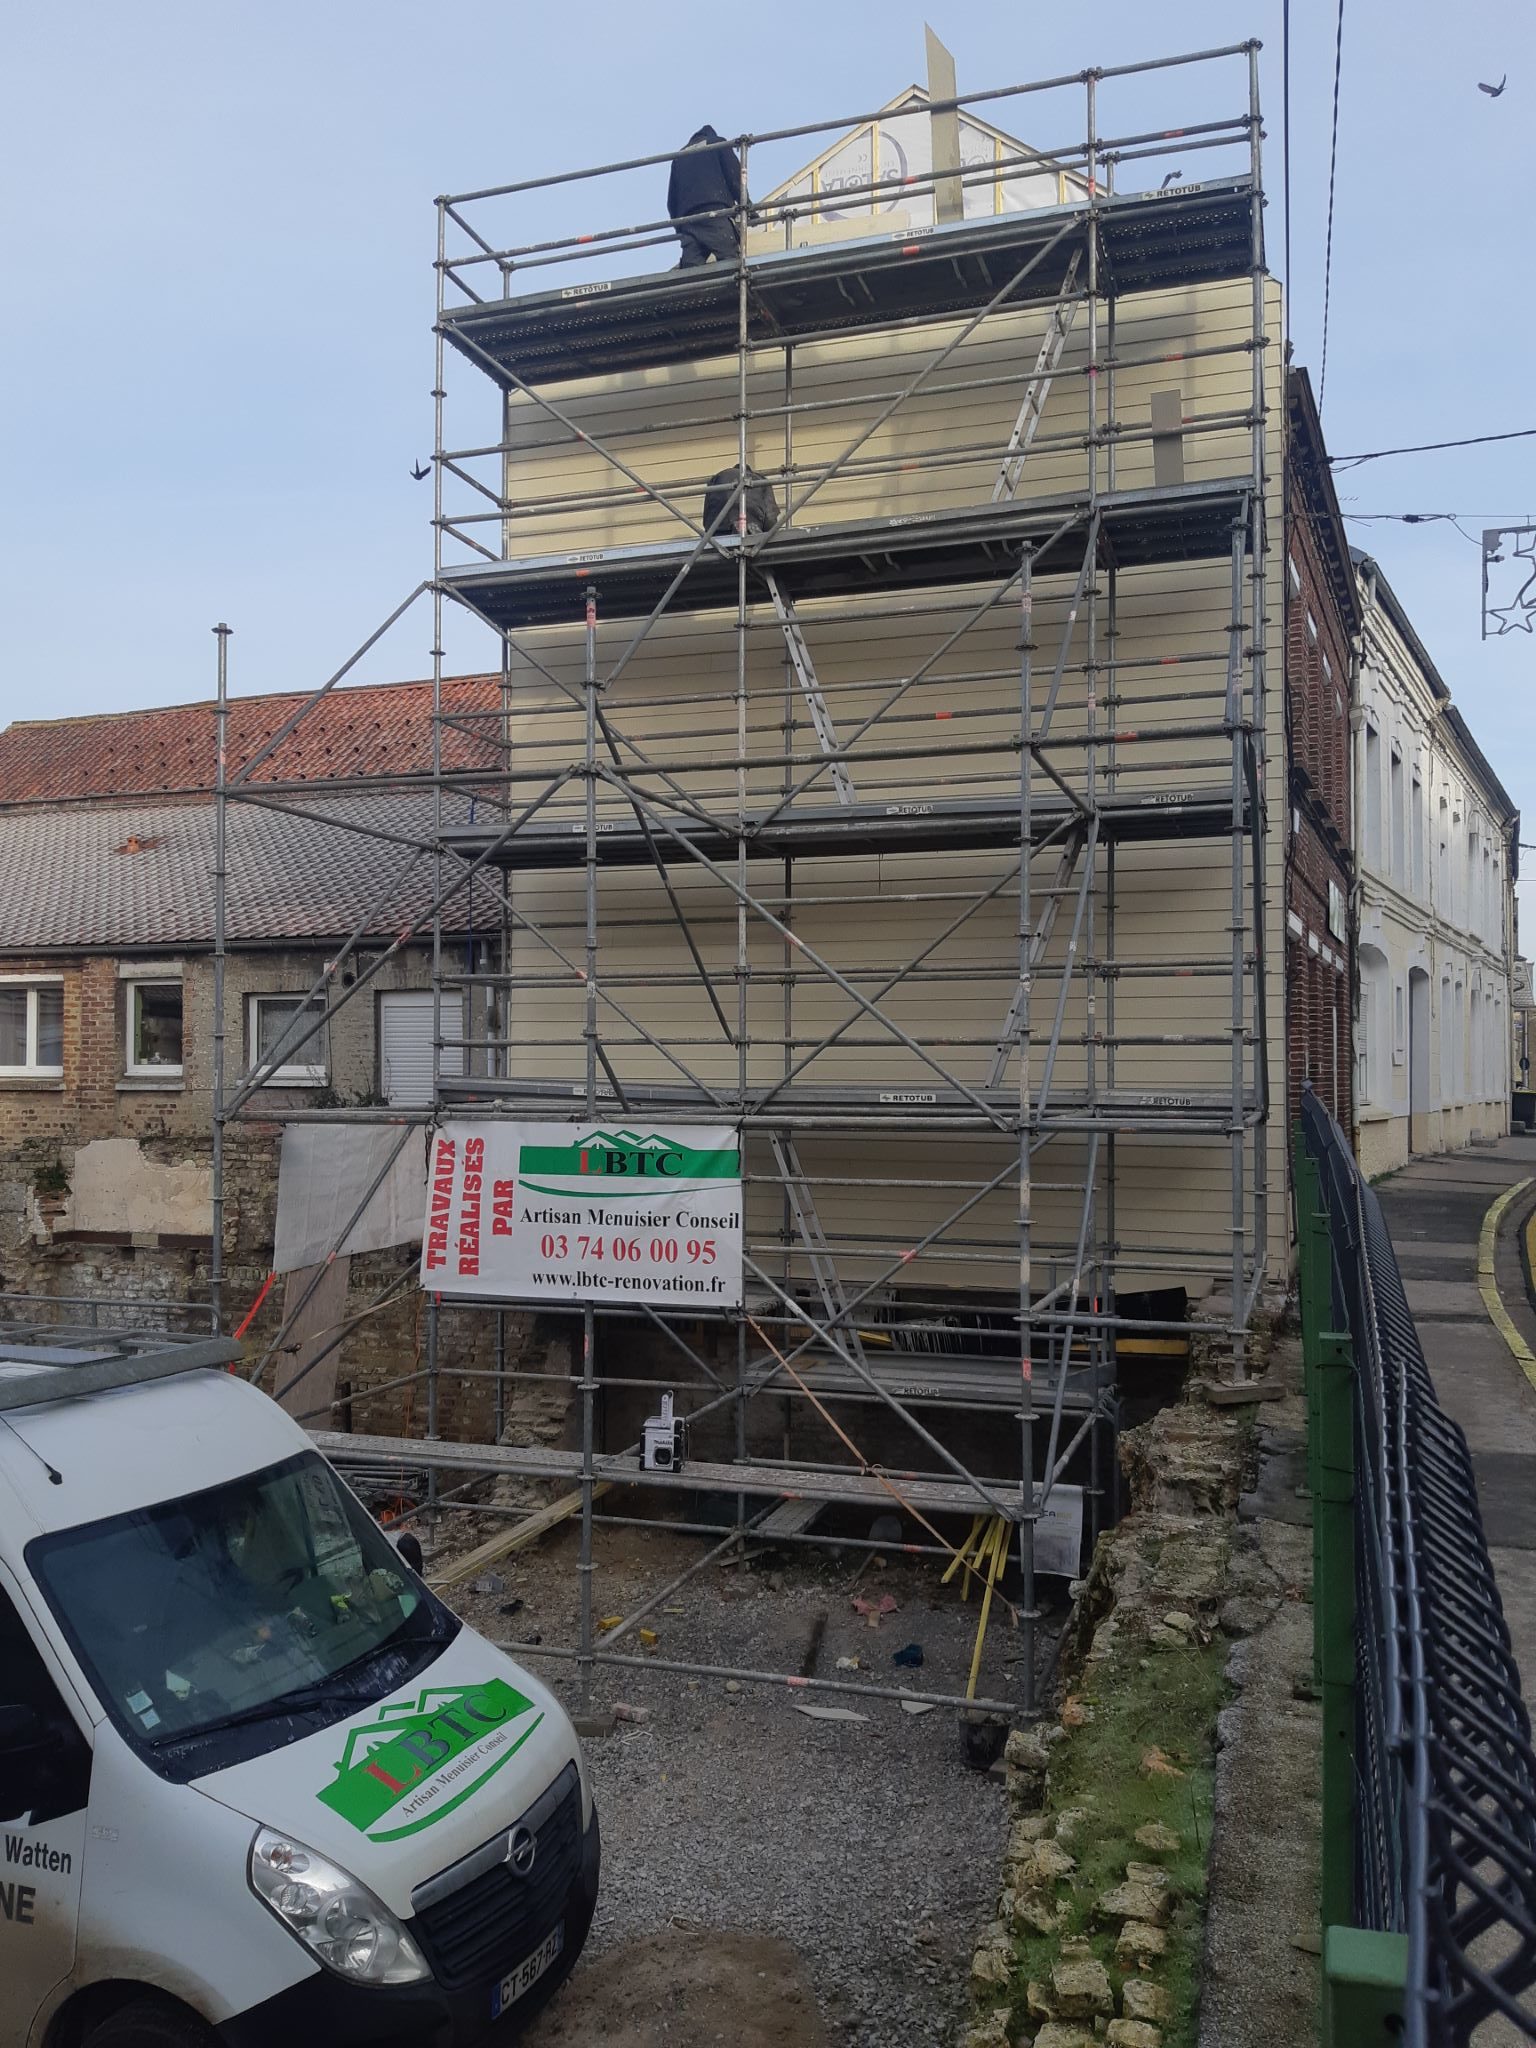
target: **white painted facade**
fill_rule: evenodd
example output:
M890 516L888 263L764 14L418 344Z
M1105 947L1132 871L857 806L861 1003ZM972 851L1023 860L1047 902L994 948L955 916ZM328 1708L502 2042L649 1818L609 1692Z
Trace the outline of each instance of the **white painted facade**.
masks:
M1356 846L1358 869L1357 1153L1368 1176L1392 1170L1415 1152L1451 1150L1509 1129L1511 991L1518 815L1452 704L1451 695L1378 567L1365 557L1357 559L1365 624L1353 733Z

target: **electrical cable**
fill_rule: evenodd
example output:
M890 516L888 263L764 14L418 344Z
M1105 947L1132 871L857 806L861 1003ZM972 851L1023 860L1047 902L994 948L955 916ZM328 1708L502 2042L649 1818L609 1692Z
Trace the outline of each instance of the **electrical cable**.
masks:
M1369 514L1346 510L1342 513L1342 517L1368 521L1394 520L1409 523L1421 523L1480 518L1491 520L1503 520L1512 523L1536 523L1536 516L1528 512L1509 513L1461 509L1456 511L1408 512L1377 513Z
M1536 438L1536 427L1433 442L1330 457L1330 464L1335 468L1353 466L1373 460L1419 452L1428 452L1501 442L1524 438Z
M1402 514L1387 514L1367 515L1344 512L1342 516L1346 521L1353 520L1365 523L1392 522L1412 524L1448 523L1472 545L1481 549L1482 543L1479 537L1471 533L1459 523L1457 515L1446 513Z
M1325 259L1321 353L1318 396L1318 406L1321 411L1326 386L1331 288L1331 278L1342 55L1342 35L1345 0L1338 0L1333 91L1332 123Z

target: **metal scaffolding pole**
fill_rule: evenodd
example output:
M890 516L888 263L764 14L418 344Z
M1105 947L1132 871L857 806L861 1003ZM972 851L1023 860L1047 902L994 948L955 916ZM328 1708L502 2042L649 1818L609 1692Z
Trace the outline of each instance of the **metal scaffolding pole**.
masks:
M1032 946L1033 932L1031 881L1034 748L1033 669L1034 638L1032 552L1027 542L1022 552L1019 573L1019 718L1023 737L1019 773L1018 1066L1018 1292L1019 1296L1021 1468L1018 1535L1021 1578L1021 1612L1026 1626L1023 1708L1030 1713L1036 1706L1033 1630L1036 1613L1035 1570L1033 1324L1032 1316L1031 1059Z

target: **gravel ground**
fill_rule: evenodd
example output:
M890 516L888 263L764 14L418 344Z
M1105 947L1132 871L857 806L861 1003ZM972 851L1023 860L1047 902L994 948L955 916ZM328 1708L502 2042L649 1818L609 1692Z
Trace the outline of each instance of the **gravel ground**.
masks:
M1007 1824L1001 1779L965 1767L952 1708L912 1716L896 1702L812 1694L814 1704L843 1704L869 1717L857 1723L817 1722L797 1712L787 1690L645 1670L598 1673L595 1707L621 1700L648 1708L650 1718L586 1745L604 1827L604 1891L583 1971L619 1947L675 1929L782 1938L799 1958L837 2048L951 2048L965 2001L970 1948L993 1903ZM745 1567L708 1567L649 1618L661 1657L795 1672L819 1634L815 1675L832 1677L838 1657L859 1657L855 1680L958 1693L964 1688L978 1615L930 1561L860 1566L867 1552L836 1558L798 1547ZM574 1642L577 1594L573 1531L503 1564L504 1592L454 1595L462 1613L495 1640L541 1633L547 1643ZM594 1538L596 1613L624 1613L704 1553L706 1539L603 1527ZM1022 1638L995 1604L979 1689L987 1697L1016 1697ZM575 1707L573 1668L544 1658L535 1667ZM874 1629L851 1607L853 1595L898 1603ZM915 1640L926 1653L921 1673L893 1668L892 1652ZM514 1617L499 1612L514 1597L525 1603Z

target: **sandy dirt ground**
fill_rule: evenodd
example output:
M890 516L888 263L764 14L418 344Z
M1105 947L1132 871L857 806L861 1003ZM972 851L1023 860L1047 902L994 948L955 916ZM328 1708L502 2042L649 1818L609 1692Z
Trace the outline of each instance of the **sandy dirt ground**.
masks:
M669 1933L636 1940L612 1949L581 1970L525 2037L527 2048L584 2048L596 2043L612 2048L827 2048L828 2037L802 1964L787 1942L713 1930L708 1933Z
M647 1717L585 1744L603 1829L604 1869L598 1916L579 1969L528 2038L540 2048L599 2041L621 2048L757 2048L952 2048L965 2006L970 1949L993 1901L1007 1823L1002 1781L966 1766L954 1708L914 1712L901 1703L659 1670L632 1635L623 1644L640 1668L597 1670L592 1706L637 1705ZM910 1691L963 1692L977 1632L978 1598L964 1603L933 1561L789 1547L702 1569L647 1617L658 1659L814 1675ZM505 1584L481 1594L455 1587L451 1602L492 1641L572 1644L577 1631L576 1531L567 1529L496 1567ZM707 1537L606 1527L595 1531L594 1613L621 1616L706 1554ZM1023 1635L999 1602L985 1640L980 1692L1009 1702L1022 1697ZM581 1705L572 1663L529 1654L528 1664L575 1710ZM825 1722L796 1711L804 1703L846 1706L856 1718ZM896 1653L915 1642L924 1652L920 1670L895 1663ZM462 1543L485 1539L486 1520L464 1516ZM878 1609L874 1626L855 1600Z

